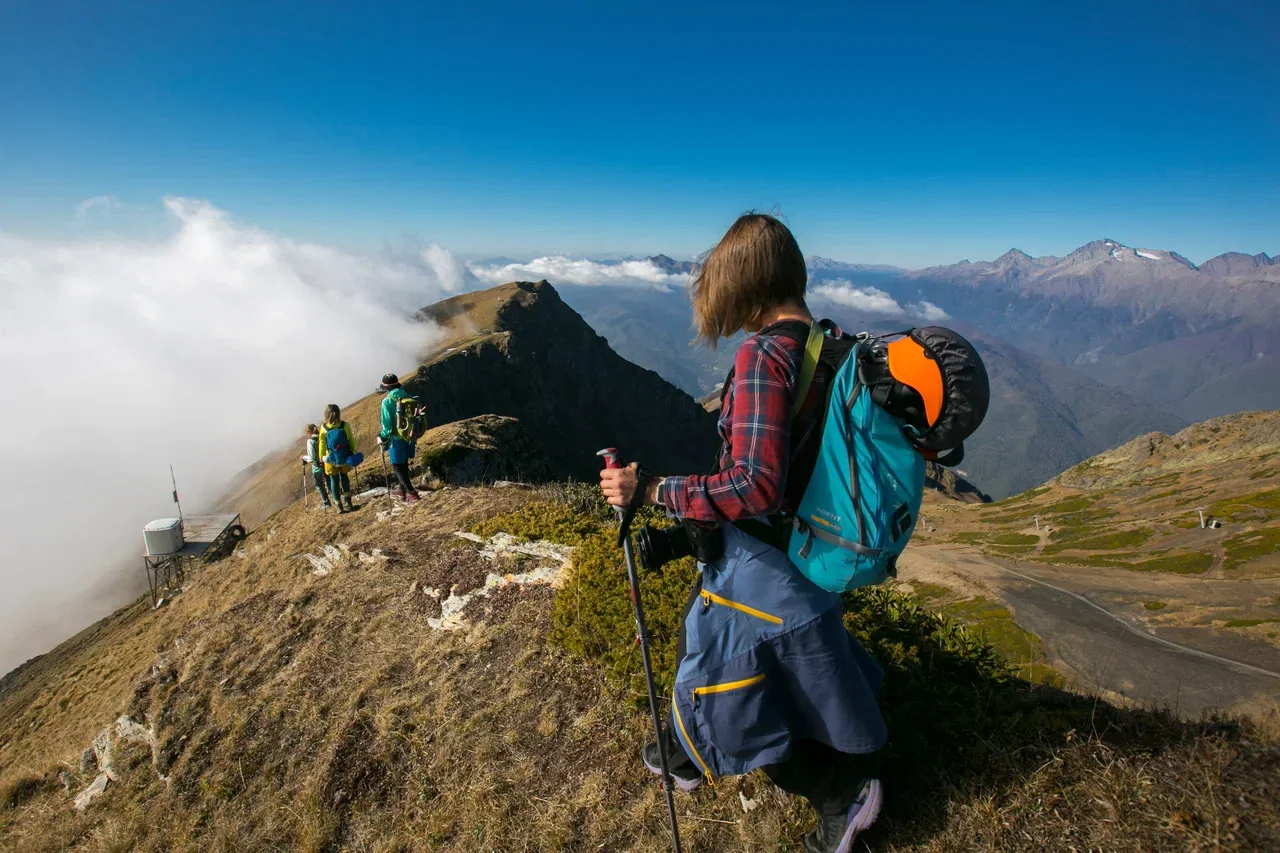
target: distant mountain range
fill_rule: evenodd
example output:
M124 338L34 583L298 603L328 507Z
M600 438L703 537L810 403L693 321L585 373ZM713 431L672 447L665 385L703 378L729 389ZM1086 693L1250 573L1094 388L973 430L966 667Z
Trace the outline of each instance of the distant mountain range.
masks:
M1104 237L1063 256L1033 257L1015 248L996 259L913 270L843 262L815 256L808 259L813 309L848 328L886 331L938 321L971 335L988 360L995 388L988 422L971 443L969 469L977 485L997 499L1034 485L1107 448L1152 431L1172 432L1190 423L1239 411L1280 409L1280 259L1263 254L1226 253L1198 265L1170 250L1137 248ZM626 358L654 370L696 397L716 388L733 359L733 341L714 351L693 346L687 295L653 288L559 287L566 300ZM648 259L668 274L691 273L695 264L656 254Z

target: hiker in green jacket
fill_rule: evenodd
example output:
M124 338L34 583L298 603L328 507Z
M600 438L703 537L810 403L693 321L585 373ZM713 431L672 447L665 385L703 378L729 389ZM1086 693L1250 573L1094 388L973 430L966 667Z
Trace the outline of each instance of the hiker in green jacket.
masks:
M321 499L321 508L330 509L330 499L327 484L327 478L319 451L319 428L315 423L305 425L304 434L306 445L306 454L301 457L303 464L310 464L314 486Z
M379 445L385 447L391 465L399 484L391 490L393 495L408 503L419 501L419 494L412 484L408 465L416 453L416 441L402 437L404 431L398 423L398 407L407 396L395 374L390 373L383 376L379 390L387 394L381 403L381 429L378 441Z

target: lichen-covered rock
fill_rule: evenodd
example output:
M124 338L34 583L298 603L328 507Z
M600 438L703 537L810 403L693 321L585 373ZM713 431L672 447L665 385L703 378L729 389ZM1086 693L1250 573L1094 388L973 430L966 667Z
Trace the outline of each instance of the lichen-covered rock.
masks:
M553 472L544 446L516 418L487 414L444 425L427 432L418 443L418 461L427 472L451 485L471 485L491 483L501 480L514 480L522 482L536 482L552 479Z

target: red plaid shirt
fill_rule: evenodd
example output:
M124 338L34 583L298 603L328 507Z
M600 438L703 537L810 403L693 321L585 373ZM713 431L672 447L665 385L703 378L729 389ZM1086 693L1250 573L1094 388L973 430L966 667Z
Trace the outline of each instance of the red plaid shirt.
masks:
M780 510L793 511L801 496L790 493L786 486L790 459L803 438L821 421L830 371L820 367L815 373L807 400L793 423L790 417L804 346L787 338L765 334L773 325L743 342L736 355L734 379L723 400L718 426L724 445L717 474L666 477L658 492L658 501L674 516L705 522L725 522L772 514Z

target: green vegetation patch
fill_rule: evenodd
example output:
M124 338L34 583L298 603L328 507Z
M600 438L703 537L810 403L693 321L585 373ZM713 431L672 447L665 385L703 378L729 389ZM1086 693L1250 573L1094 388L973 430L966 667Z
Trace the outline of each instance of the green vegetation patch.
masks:
M1172 551L1154 552L1163 555L1152 559L1145 559L1128 564L1123 567L1138 571L1148 571L1167 572L1181 574L1201 574L1213 566L1214 558L1212 554L1200 552Z
M1253 627L1264 624L1280 623L1280 618L1254 618L1252 619L1236 619L1230 620L1225 623L1225 627L1232 628L1244 628Z
M1268 518L1280 511L1280 488L1221 500L1209 505L1206 515L1232 522L1241 522L1255 519Z
M1224 555L1224 569L1231 570L1239 568L1260 557L1271 555L1280 550L1280 526L1268 529L1251 531L1239 534L1228 539L1223 543Z
M1158 601L1149 601L1147 602L1143 602L1143 607L1149 611L1158 611L1163 609L1167 606L1164 602Z
M1010 532L1005 533L963 532L955 534L950 538L952 542L981 546L985 547L998 554L1007 555L1014 555L1028 553L1034 550L1039 541L1039 537L1035 535Z
M1139 546L1147 542L1153 535L1151 528L1139 527L1093 536L1082 536L1083 531L1072 528L1060 528L1053 531L1050 536L1050 543L1042 550L1045 555L1057 554L1067 550L1092 551L1111 551L1121 548L1130 548Z

